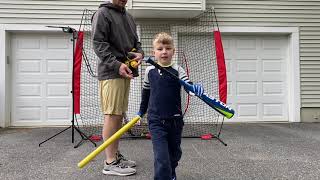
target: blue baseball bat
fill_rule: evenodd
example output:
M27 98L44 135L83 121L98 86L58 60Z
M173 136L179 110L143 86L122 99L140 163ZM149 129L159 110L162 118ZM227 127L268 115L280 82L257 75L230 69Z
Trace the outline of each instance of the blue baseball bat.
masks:
M208 105L214 109L219 113L229 119L233 117L235 112L233 109L217 99L211 97L205 93L204 93L200 96L201 97L197 96ZM158 64L153 60L155 58L151 56L148 56L144 58L144 60L145 62L150 64L154 66L158 69L160 69L166 72L178 80L179 80L180 84L186 89L194 93L193 87L194 86L182 80L178 77Z

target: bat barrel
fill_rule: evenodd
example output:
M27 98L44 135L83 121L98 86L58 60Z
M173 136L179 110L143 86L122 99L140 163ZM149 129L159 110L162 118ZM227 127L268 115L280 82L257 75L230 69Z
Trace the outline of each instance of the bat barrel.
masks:
M211 107L215 109L217 111L224 116L229 119L233 117L235 113L235 111L231 108L222 102L216 99L212 98L211 98L205 94L204 93L201 97L202 100Z
M228 107L227 105L220 101L214 98L209 97L207 94L204 94L200 97L199 98L201 99L208 105L217 111L224 116L229 119L232 118L235 112L232 108ZM193 86L190 84L180 79L179 82L187 89L192 92L193 90Z

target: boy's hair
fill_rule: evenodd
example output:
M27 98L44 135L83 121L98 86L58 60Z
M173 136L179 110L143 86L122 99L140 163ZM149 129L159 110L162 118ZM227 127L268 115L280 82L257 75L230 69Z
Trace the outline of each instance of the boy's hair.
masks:
M161 32L157 34L154 37L153 41L153 45L155 45L155 43L160 43L168 45L172 45L173 47L174 43L173 45L173 40L172 36L165 32Z

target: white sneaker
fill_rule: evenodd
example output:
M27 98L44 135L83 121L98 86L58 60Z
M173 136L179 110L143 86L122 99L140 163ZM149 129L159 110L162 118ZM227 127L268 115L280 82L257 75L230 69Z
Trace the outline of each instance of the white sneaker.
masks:
M136 170L125 165L118 160L115 161L109 164L106 163L106 160L104 163L103 174L108 175L125 176L127 176L132 175L136 173Z
M136 162L131 160L126 159L122 154L118 151L116 155L117 160L118 160L123 164L128 167L133 168L131 167L136 167Z

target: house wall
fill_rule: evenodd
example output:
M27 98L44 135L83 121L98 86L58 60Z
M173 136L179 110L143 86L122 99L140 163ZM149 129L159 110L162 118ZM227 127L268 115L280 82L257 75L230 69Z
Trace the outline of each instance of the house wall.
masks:
M302 121L319 121L320 103L320 19L320 1L310 0L311 1L301 0L267 0L263 1L259 0L207 0L206 7L214 6L220 26L226 27L230 26L234 27L238 26L247 27L299 27L300 31L300 53L301 93ZM22 1L16 0L0 0L0 25L7 24L40 25L38 26L53 25L66 25L75 26L80 24L83 9L96 10L98 6L102 1L94 0L53 1L47 0L40 1L26 0ZM5 110L2 106L0 112Z
M73 1L67 0L60 1L42 0L41 1L27 0L22 1L16 0L0 0L0 24L29 24L36 25L34 24L53 25L76 25L80 24L82 14L82 10L84 9L97 10L98 6L102 1L94 0L71 0Z

